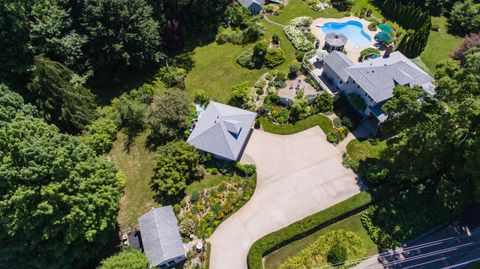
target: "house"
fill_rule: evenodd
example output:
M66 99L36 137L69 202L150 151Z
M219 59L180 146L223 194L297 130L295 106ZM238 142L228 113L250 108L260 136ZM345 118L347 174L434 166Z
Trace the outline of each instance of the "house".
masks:
M380 124L388 118L382 111L381 106L393 96L393 88L398 85L411 86L421 86L428 94L435 95L434 79L422 70L400 52L393 52L387 57L382 57L371 59L361 63L355 64L350 61L343 53L335 51L327 56L324 61L325 65L322 75L328 79L335 88L347 96L356 95L362 99L366 108L362 111L356 106L357 110L365 116L372 116L377 119Z
M238 0L239 4L250 11L253 14L259 14L261 11L263 7L264 4L265 6L265 0Z
M150 262L150 268L169 268L178 264L186 260L186 255L181 236L180 235L176 217L173 210L172 205L159 208L155 208L143 215L138 219L140 228L142 245L145 253Z
M256 117L256 113L234 107L211 101L205 111L199 115L198 121L186 142L198 149L212 154L214 158L237 161L240 158L250 136Z

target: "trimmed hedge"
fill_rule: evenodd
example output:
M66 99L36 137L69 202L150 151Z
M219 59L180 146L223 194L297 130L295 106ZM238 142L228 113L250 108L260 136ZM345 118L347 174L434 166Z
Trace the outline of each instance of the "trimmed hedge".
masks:
M364 191L348 199L316 213L279 230L262 237L253 244L249 251L247 259L249 269L263 269L262 258L275 250L307 235L319 229L327 226L349 216L357 213L364 209L377 198L377 191L369 192Z
M209 269L210 260L211 250L211 244L210 242L206 242L206 254L205 269Z

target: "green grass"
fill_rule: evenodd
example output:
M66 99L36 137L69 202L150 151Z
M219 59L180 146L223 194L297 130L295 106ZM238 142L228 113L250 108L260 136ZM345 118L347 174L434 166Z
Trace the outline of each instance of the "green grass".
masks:
M432 76L435 75L432 72L426 65L422 60L421 57L416 57L418 58L412 59L413 64L414 63L424 71L428 74Z
M427 45L425 49L421 55L421 59L429 69L433 73L435 73L436 65L440 62L450 57L453 52L462 42L462 38L457 36L452 35L448 33L448 25L446 17L432 17L432 21L433 25L437 25L440 27L440 31L431 31L429 39Z
M126 176L125 193L121 200L120 207L120 211L117 219L120 225L121 232L136 225L138 218L152 207L157 206L153 199L153 193L150 189L149 185L150 179L153 173L154 161L154 153L145 148L147 133L143 133L136 138L131 146L129 151L125 150L125 143L127 138L124 133L119 132L117 141L114 144L109 156L115 164L117 168L123 172Z
M386 141L379 141L376 145L372 145L368 140L360 141L356 139L349 142L346 148L348 154L353 160L358 161L364 160L367 158L380 158L381 152L387 148Z
M290 124L278 125L271 122L263 117L259 119L262 125L263 130L271 133L285 135L294 134L313 127L318 125L326 134L332 131L333 126L332 121L323 115L318 114L309 117L305 119L301 120L294 124Z
M269 16L270 19L275 22L286 25L290 23L291 20L297 17L304 16L308 16L314 18L324 17L329 18L339 18L344 17L345 12L340 12L336 9L332 8L318 12L311 9L304 1L300 0L289 0L288 3L279 16Z
M235 180L235 178L224 176L219 174L215 175L210 174L205 176L205 178L200 181L196 181L187 186L186 191L186 195L190 196L194 191L199 191L215 187L219 185L223 182ZM239 179L241 177L235 177Z
M358 214L319 230L309 236L293 242L285 246L265 257L264 268L269 269L277 268L285 261L294 256L317 240L322 235L328 232L340 229L356 233L362 240L367 251L367 255L374 255L378 250L376 245L370 238L367 232L363 227L360 218L360 214Z

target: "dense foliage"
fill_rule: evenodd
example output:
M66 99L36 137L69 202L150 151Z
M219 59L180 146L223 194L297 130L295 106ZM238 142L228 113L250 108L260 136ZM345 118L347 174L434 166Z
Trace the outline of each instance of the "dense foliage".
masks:
M76 133L84 129L96 116L96 103L94 95L87 89L83 87L80 83L75 81L78 76L65 66L58 62L52 61L41 56L35 57L35 66L32 72L32 80L28 85L30 96L34 103L49 123L53 123L63 131L72 133Z
M116 170L113 164L105 158L96 156L94 151L71 136L60 133L55 126L47 124L44 120L33 116L35 110L30 105L24 105L21 97L0 85L1 120L0 125L0 214L2 218L0 225L0 263L10 268L67 268L81 266L98 253L106 243L110 233L115 229L119 200L123 187L116 176Z
M419 56L427 44L432 24L430 15L419 7L411 3L405 3L400 0L385 0L382 6L382 10L385 15L393 19L403 27L410 30L401 39L397 49L408 57L413 58Z
M301 31L294 26L292 25L288 25L284 27L284 32L287 37L292 43L295 48L300 51L306 52L314 49L314 47L313 43L309 41L302 31Z
M148 125L150 129L149 141L153 145L159 145L172 140L182 137L190 125L191 113L191 106L185 93L178 90L173 90L161 94L155 97L149 109L148 118Z
M480 32L480 3L477 3L472 0L458 1L453 7L453 9L450 14L449 19L450 28L454 31L461 34L477 33Z
M200 153L190 145L183 141L177 141L173 142L170 142L158 148L156 163L151 181L151 188L156 194L156 198L161 201L179 198L181 194L183 194L188 184L201 176L198 167L200 160Z
M366 255L366 250L360 237L353 232L341 230L334 230L321 236L314 242L306 248L301 251L296 255L290 258L278 267L281 269L310 268L314 268L322 266L328 266L329 264L336 265L347 260L356 260L362 258Z
M463 66L466 62L466 56L477 52L480 52L480 33L476 33L478 34L471 34L465 37L463 42L461 46L457 48L452 57L452 58L456 60L460 60Z
M127 269L145 269L149 267L149 262L146 256L141 252L130 249L126 249L121 252L102 261L98 269L120 269L118 268Z

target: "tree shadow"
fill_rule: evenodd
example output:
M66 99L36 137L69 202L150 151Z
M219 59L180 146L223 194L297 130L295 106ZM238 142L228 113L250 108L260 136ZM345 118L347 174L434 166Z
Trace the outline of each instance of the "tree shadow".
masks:
M119 225L120 224L116 223L115 228L109 232L108 236L108 240L104 247L100 249L99 254L88 262L88 263L83 266L82 266L77 269L94 269L99 267L101 261L113 255L114 254L119 252L122 248L122 243L120 237L120 230Z

